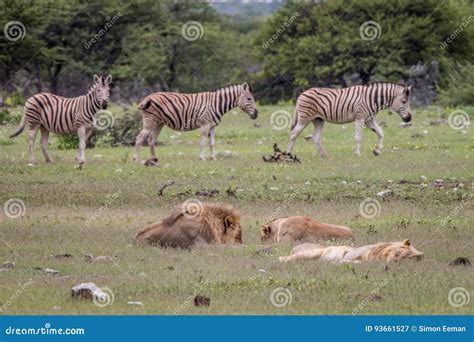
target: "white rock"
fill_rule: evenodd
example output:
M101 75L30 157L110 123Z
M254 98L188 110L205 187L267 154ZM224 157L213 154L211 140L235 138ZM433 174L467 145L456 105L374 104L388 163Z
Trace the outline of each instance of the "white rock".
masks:
M347 181L343 181L341 182L343 185L347 185Z
M13 262L7 261L3 263L1 267L2 270L9 270L14 268L15 267L15 263Z
M135 306L144 307L144 304L142 302L136 301L131 301L127 302L127 305Z
M356 184L357 183L358 184L362 184L362 181L361 180L357 180Z
M395 181L392 180L387 180L388 183L391 184Z
M424 182L427 181L427 177L425 175L421 175L420 178L420 180Z
M260 273L265 274L266 272L266 270L262 269L258 269L257 272Z
M91 282L87 283L82 283L72 287L71 292L71 296L74 298L79 298L83 299L92 300L95 298L99 300L103 301L107 300L108 296L107 293L106 293L99 288L94 284L94 283Z
M424 130L421 132L425 135L429 134L428 133L428 130Z
M45 274L50 275L59 275L59 271L57 270L52 269L48 268L44 268L43 271Z
M387 197L392 195L393 193L393 191L388 189L377 193L376 195L380 197Z

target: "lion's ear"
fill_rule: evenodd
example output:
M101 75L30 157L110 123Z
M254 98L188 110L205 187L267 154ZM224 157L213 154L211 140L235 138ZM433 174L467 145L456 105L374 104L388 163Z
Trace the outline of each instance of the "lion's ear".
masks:
M223 222L224 228L224 235L227 231L227 230L231 228L234 223L234 221L232 217L230 216L226 216Z
M270 235L272 231L272 229L270 225L264 225L263 228L263 233L266 235Z
M411 244L410 240L406 239L403 241L403 245L408 246L412 245Z

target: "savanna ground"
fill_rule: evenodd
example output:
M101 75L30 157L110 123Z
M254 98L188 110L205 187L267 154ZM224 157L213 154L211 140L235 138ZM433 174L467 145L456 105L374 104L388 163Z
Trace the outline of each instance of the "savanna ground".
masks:
M75 150L57 150L57 138L50 139L50 151L55 161L54 165L46 165L37 144L37 166L27 166L26 133L9 144L6 130L2 128L0 163L0 200L2 204L11 198L20 198L26 205L24 217L10 218L1 211L0 246L0 262L14 261L15 269L0 272L0 304L4 304L2 314L286 314L472 314L474 300L460 307L450 306L447 293L453 288L462 287L473 295L474 273L472 267L447 265L452 260L461 256L474 260L474 209L472 204L474 159L472 127L461 131L444 124L429 125L450 111L415 111L413 128L400 128L398 115L379 114L379 122L385 122L385 146L379 158L371 154L376 138L370 130L364 129L362 158L352 154L354 125L325 125L323 141L329 155L326 159L320 158L311 142L302 138L312 131L310 126L298 140L295 151L302 164L282 164L264 163L261 157L272 153L272 144L277 141L284 150L289 130L273 130L270 123L270 114L277 109L293 110L292 106L260 106L259 128L242 112L228 114L216 131L217 161L198 161L198 132L179 134L168 129L162 131L158 148L159 167L147 167L131 163L131 147L86 149L87 164L81 170L75 169ZM395 264L329 264L312 261L282 264L277 257L289 253L291 245L274 246L266 253L257 253L262 247L259 237L261 224L274 215L309 215L319 220L353 227L357 245L409 238L416 248L425 253L424 261ZM240 246L211 246L190 251L162 249L135 245L132 238L138 230L168 214L173 207L190 197L229 204L241 211L244 244ZM114 302L102 309L91 302L73 300L70 295L71 286L90 281L113 290ZM292 302L281 308L271 305L271 291L283 286L291 292ZM360 211L361 202L370 197L380 202L378 215L367 219ZM86 263L85 254L115 256L115 263ZM196 293L210 297L210 307L195 307L192 300ZM195 196L195 192L219 189L219 194L211 198ZM385 199L377 198L376 193L387 189L393 190L393 195ZM47 275L34 267L56 269L60 275ZM158 192L161 186L172 181L176 182L160 196ZM128 306L127 301L141 301L145 308ZM53 256L66 253L73 258L59 259ZM434 186L434 180L444 178L443 186ZM142 158L148 158L148 148L144 147Z

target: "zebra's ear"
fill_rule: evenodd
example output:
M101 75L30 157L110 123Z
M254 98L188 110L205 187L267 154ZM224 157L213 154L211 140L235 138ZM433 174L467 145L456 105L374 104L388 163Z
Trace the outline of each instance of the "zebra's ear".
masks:
M99 83L100 77L98 75L94 74L93 79L94 79L94 83Z
M410 96L409 95L411 91L412 86L410 85L408 86L406 86L405 89L406 96Z
M105 84L110 85L112 81L112 75L109 74L105 79Z
M246 82L243 83L243 88L245 91L249 91L252 92L252 89L250 85Z

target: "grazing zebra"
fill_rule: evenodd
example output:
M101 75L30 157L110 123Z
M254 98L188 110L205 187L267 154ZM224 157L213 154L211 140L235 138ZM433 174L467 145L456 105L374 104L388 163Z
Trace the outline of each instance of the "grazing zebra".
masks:
M327 155L321 143L321 135L325 121L333 123L347 123L355 121L355 154L360 157L360 148L362 137L362 129L365 123L378 137L378 141L373 153L379 155L383 145L383 132L376 122L375 117L378 112L386 108L390 108L398 113L405 122L411 122L411 111L409 98L411 86L385 82L375 82L364 85L359 85L341 89L323 88L312 88L302 93L298 98L293 123L287 148L287 152L291 153L296 139L309 123L313 121L314 129L313 140L322 157Z
M76 159L81 166L85 161L84 150L86 145L86 141L91 134L94 120L94 115L101 109L106 109L110 94L110 85L112 81L112 76L108 75L107 77L94 75L94 83L86 95L72 98L67 98L48 93L43 93L37 94L29 98L26 102L24 115L19 126L10 138L18 136L24 129L27 122L30 129L28 138L29 150L29 162L35 164L34 149L35 139L39 128L41 132L41 149L47 163L53 162L47 150L49 133L65 134L77 132L80 140L78 153Z
M237 106L247 113L252 119L256 119L258 114L251 88L247 83L236 85L231 85L214 91L190 94L167 92L161 92L150 94L141 101L138 107L142 112L143 122L143 129L136 138L133 160L137 162L139 158L139 150L147 136L150 149L151 157L156 160L155 149L156 140L161 130L165 126L177 131L188 131L201 128L200 159L205 160L204 150L208 137L212 160L216 159L214 148L215 143L214 130L221 120L224 114Z

